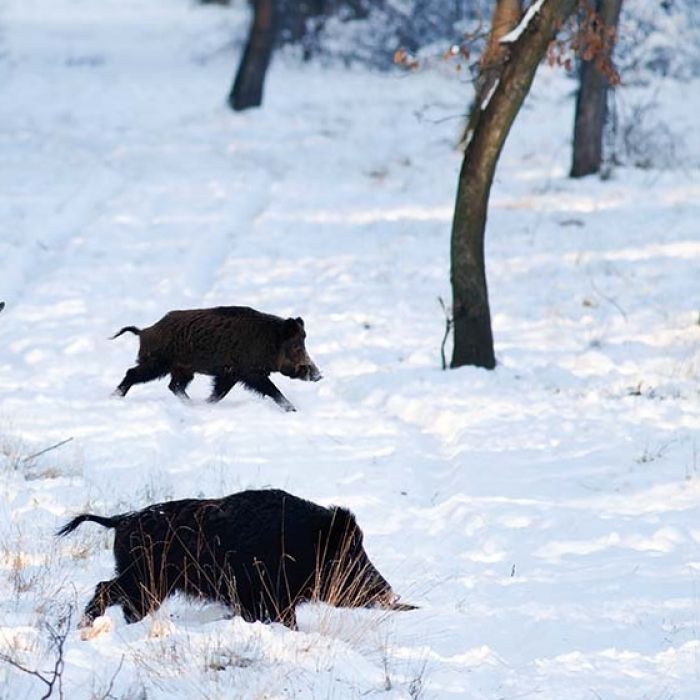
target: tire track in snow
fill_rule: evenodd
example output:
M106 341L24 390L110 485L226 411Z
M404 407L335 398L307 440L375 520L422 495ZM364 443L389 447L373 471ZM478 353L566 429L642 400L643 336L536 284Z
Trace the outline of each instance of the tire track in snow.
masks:
M59 268L74 238L85 235L91 225L105 210L104 202L116 196L124 187L125 181L109 166L101 165L89 169L80 183L75 186L70 195L51 206L44 226L40 227L39 222L24 225L28 229L40 229L36 234L22 241L16 241L14 246L8 248L3 256L4 262L0 277L3 281L2 292L9 301L8 310L12 309L19 301L30 301L32 291Z
M257 223L268 209L270 202L270 194L276 180L272 169L254 159L249 159L244 167L245 179L240 176L227 186L230 188L229 200L219 213L221 220L219 224L208 228L208 233L199 237L193 246L188 257L187 270L187 289L193 300L200 300L194 305L237 305L243 303L239 300L228 298L229 291L225 272L231 258L236 257L241 234L256 228ZM222 192L226 193L226 188L222 186Z

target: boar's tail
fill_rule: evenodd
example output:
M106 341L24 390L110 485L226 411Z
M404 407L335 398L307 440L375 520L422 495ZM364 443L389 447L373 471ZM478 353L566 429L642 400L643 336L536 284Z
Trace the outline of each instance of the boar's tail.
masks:
M124 327L109 339L115 339L120 336L126 332L130 332L140 337L142 331L133 325Z
M56 534L59 536L64 536L72 532L84 522L88 521L95 522L107 528L116 528L124 519L124 515L119 515L112 517L104 517L86 513L84 513L74 518L59 529Z

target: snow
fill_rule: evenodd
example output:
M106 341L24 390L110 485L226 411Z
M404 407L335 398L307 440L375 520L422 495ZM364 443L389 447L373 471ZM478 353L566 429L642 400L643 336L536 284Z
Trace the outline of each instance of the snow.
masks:
M488 92L482 101L480 107L481 111L485 111L489 104L494 94L500 83L500 78L497 78L490 87Z
M62 681L66 698L461 698L622 699L700 697L699 597L700 557L700 326L699 145L689 131L682 170L615 170L610 180L568 180L574 86L560 71L543 67L500 160L488 222L487 259L498 368L440 371L438 351L445 323L437 298L449 299L449 234L460 156L453 148L466 99L460 82L429 71L409 77L299 63L283 53L273 60L263 109L233 115L223 103L246 31L244 8L199 7L184 0L6 0L2 5L0 135L0 296L7 304L0 317L0 652L44 674L54 666L47 631L73 605ZM169 498L221 495L264 485L354 509L371 559L416 612L391 614L305 605L299 612L300 632L230 619L225 608L173 598L155 615L129 626L115 607L89 631L75 627L96 583L112 575L111 534L88 523L69 539L54 539L53 531L79 510L110 514ZM125 324L148 325L170 309L238 303L306 320L308 350L325 375L317 385L279 379L279 386L300 409L294 415L237 388L220 405L206 405L207 381L195 379L192 406L177 401L160 381L134 388L123 401L110 395L136 354L136 338L106 339ZM650 88L678 129L698 113L699 85L665 82ZM2 698L36 698L46 691L41 681L0 662ZM25 458L70 437L74 440L36 458Z
M545 1L546 0L535 0L527 9L525 13L516 27L501 38L500 43L504 44L509 43L513 43L519 39L519 38L528 26L533 17L540 11Z

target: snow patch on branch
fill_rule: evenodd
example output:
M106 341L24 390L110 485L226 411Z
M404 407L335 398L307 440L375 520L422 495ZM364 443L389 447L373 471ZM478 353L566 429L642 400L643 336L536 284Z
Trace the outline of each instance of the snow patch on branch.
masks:
M512 43L518 40L521 35L527 27L534 16L539 12L545 1L546 0L535 0L535 2L530 5L519 23L513 30L502 37L499 43L503 44Z
M496 79L481 103L480 108L482 112L486 109L492 98L496 90L500 83L500 78Z

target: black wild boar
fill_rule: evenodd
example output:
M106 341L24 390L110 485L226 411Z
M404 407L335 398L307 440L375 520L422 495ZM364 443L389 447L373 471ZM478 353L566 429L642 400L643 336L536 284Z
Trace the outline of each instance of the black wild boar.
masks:
M248 621L276 621L296 629L295 605L301 601L319 600L343 607L376 607L392 610L409 610L415 607L399 603L389 584L371 563L363 547L363 534L350 511L338 507L326 508L279 490L248 490L224 498L203 500L189 499L156 504L139 511L108 517L85 514L77 516L57 532L65 536L87 520L115 530L114 549L117 576L111 580L100 582L85 610L83 624L88 624L114 603L121 606L127 622L136 622L158 607L175 590L204 599L223 602Z
M304 321L300 318L284 319L246 307L218 307L208 309L171 311L152 326L142 329L131 326L123 327L113 338L117 337L128 331L140 336L140 347L136 366L129 369L115 392L124 396L134 384L147 382L170 374L169 389L180 398L187 398L186 388L196 373L213 376L213 386L209 401L216 402L223 398L237 382L258 394L269 396L286 411L295 411L294 407L269 378L271 372L280 372L287 377L309 381L319 381L321 374L306 352Z

